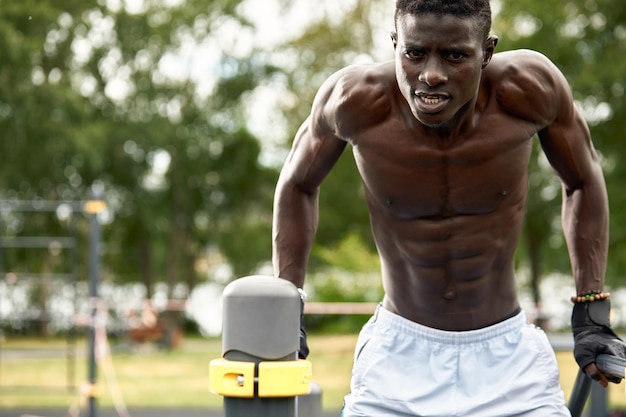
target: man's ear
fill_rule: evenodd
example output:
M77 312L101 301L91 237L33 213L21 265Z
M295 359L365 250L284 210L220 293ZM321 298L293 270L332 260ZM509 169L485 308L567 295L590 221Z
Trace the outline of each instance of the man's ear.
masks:
M393 43L394 50L396 49L397 45L397 32L393 31L390 34L391 39Z
M483 70L490 62L493 56L496 46L498 42L498 37L492 34L484 43L483 55L484 53L482 66Z

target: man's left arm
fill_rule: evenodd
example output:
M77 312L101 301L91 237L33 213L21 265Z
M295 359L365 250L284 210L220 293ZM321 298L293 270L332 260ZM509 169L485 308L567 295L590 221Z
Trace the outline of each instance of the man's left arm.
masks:
M607 192L601 165L593 145L588 127L583 117L575 107L569 86L561 73L553 69L554 91L551 101L553 117L546 127L539 132L540 141L546 156L562 180L563 192L562 221L576 287L576 293L573 298L572 328L575 340L574 355L580 367L592 378L604 386L608 384L606 376L599 371L595 363L597 355L607 353L626 358L626 347L609 327L610 301L604 287L608 248L609 213Z

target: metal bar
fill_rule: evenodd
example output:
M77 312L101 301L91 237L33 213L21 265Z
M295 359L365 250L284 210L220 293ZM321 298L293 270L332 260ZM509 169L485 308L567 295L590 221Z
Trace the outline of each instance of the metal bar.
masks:
M5 322L4 317L3 318L0 314L0 364L1 366L2 364L1 358L2 356L2 342L4 339L4 328ZM5 281L3 286L6 290L8 295L8 285ZM1 383L2 383L1 372L0 373L0 387L2 386ZM2 266L2 259L0 255L0 269ZM0 254L2 253L2 249L0 247ZM2 299L1 295L3 294L0 294L0 300ZM1 369L3 368L0 366L0 370ZM0 312L2 311L0 308ZM6 297L9 298L8 296Z
M25 396L30 395L40 397L44 395L57 396L62 395L66 393L67 388L59 386L41 385L4 385L0 387L0 393L5 394L17 394Z
M592 383L590 392L589 413L588 415L593 417L598 416L609 416L608 407L608 395L607 388L605 388L596 383Z
M0 279L6 279L9 277L14 277L18 279L32 280L43 279L70 279L74 277L74 275L70 273L30 273L12 272L0 272Z
M4 317L3 318L0 314L0 363L1 366L2 347L2 342L4 339L4 328L5 322ZM0 270L4 270L4 261L3 254L4 256L4 251L2 247L0 247ZM6 290L8 295L8 287L8 286L6 282L4 283L4 287ZM1 371L0 374L0 388L2 383ZM3 278L7 276L5 274ZM1 369L3 368L0 366L0 370ZM1 293L0 295L0 300L1 298ZM0 311L2 311L1 308ZM9 298L8 296L6 297Z
M76 239L72 237L35 236L21 236L19 237L0 237L0 247L7 248L48 248L52 246L56 246L62 248L73 248L76 244Z
M580 417L591 392L591 416L597 416L608 415L607 396L607 391L598 385L592 385L592 381L583 371L579 369L572 392L568 407L573 417ZM626 359L611 355L601 354L596 359L596 364L602 372L621 378L625 378L626 363Z
M96 348L96 322L98 310L97 300L99 296L99 253L100 249L99 245L101 237L101 231L97 213L91 214L90 227L89 262L89 279L90 295L92 302L92 308L91 312L92 324L88 329L89 343L89 362L88 379L92 388L96 386L97 379ZM97 417L97 409L96 411L97 402L95 390L91 388L88 398L88 417Z
M603 373L608 374L614 376L618 378L625 378L626 364L626 359L621 358L616 356L605 354L597 356L596 361L597 365Z
M67 383L68 389L73 390L76 388L76 359L77 355L76 348L76 328L75 321L72 319L67 335L67 376ZM72 305L73 309L72 313L72 317L75 317L77 313L76 286L76 281L78 268L79 256L78 245L74 245L71 249L71 271L65 279L70 283L73 292L72 297ZM78 241L77 230L77 216L72 216L69 223L71 237Z
M569 409L573 417L580 417L582 413L588 398L591 386L591 379L587 377L581 369L579 369L574 385L568 406Z
M304 309L304 314L338 314L343 315L345 314L372 315L375 311L379 303L369 302L306 302Z
M0 211L9 211L32 212L54 212L63 206L68 206L74 211L79 212L83 211L83 201L62 201L40 200L0 200Z

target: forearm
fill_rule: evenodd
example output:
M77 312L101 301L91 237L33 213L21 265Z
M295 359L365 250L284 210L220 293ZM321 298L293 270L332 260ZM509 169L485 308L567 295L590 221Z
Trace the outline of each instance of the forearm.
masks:
M318 190L306 192L291 184L279 180L275 198L273 220L273 252L272 256L274 272L276 276L289 280L301 289L305 279L307 263L318 225Z
M577 293L603 290L608 250L608 232L609 220L608 199L603 179L601 173L595 176L596 180L586 182L584 186L569 193L564 193L563 218L564 231L568 246L573 273L575 280Z

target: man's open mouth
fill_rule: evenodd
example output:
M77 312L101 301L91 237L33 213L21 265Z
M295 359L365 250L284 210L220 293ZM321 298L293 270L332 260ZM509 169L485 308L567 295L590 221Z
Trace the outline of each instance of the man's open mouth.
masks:
M420 97L425 103L430 104L435 104L441 101L442 99L442 97L438 96L420 96Z
M432 94L416 92L415 95L418 100L417 103L420 110L427 113L432 113L437 112L442 110L449 100L451 98L445 94Z
M415 95L426 103L431 104L435 104L443 100L449 99L448 95L444 94L432 94L416 92Z

